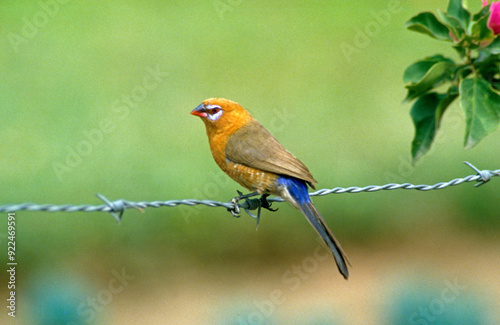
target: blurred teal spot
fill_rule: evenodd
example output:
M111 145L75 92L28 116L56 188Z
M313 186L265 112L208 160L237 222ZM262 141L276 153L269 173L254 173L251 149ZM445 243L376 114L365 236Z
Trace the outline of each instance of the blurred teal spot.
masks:
M342 324L337 316L330 309L312 308L305 308L295 312L300 316L291 316L283 312L284 306L284 302L277 304L268 299L255 299L257 300L235 303L229 302L223 305L222 309L219 311L216 323L223 325L267 325L290 324L315 325L338 325Z
M471 292L471 288L457 280L448 279L441 283L432 279L430 284L428 280L408 281L409 284L404 284L397 290L398 292L392 300L392 310L389 314L390 324L400 324L423 325L429 324L452 325L458 325L462 324L467 325L474 324L476 325L487 324L487 307L478 296Z
M228 304L224 304L225 308L219 311L219 315L217 317L217 323L223 325L270 325L281 324L277 320L274 314L274 306L271 310L267 306L265 310L260 310L250 301L246 301L246 303L240 303L234 304L228 301Z
M35 277L32 281L32 286L27 288L26 294L31 304L31 308L32 314L30 318L33 319L33 323L39 325L56 325L60 324L71 325L89 324L89 319L77 308L90 296L87 292L85 286L79 278L70 275L52 274L50 275L44 274ZM95 318L91 324L97 324Z

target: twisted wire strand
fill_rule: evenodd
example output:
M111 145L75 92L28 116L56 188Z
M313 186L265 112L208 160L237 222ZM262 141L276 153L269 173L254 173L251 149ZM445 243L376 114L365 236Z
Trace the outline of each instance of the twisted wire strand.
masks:
M224 207L236 216L239 214L240 207L246 210L254 210L261 207L258 199L248 200L249 197L257 195L257 193L244 196L245 201L240 204L235 203L234 199L229 202L221 202L213 200L202 200L190 199L146 202L146 201L135 202L121 199L111 201L102 195L97 194L98 198L105 202L105 204L97 205L91 205L87 204L79 205L72 205L68 204L62 205L29 203L13 204L9 204L0 206L0 213L10 213L24 210L29 211L62 212L106 212L111 213L114 218L120 221L125 210L133 208L142 211L147 208L174 207L181 205L193 206L198 205L204 205L210 207ZM462 184L462 183L478 181L474 186L479 186L486 183L493 177L500 176L500 169L494 171L488 170L480 170L468 162L463 162L476 171L477 175L470 175L463 178L456 178L447 182L442 182L431 185L415 185L408 183L399 184L391 183L379 186L375 185L370 185L363 187L351 187L345 188L337 187L330 189L321 189L311 193L310 196L322 196L330 194L356 193L365 192L372 192L384 190L393 190L400 189L426 191L441 189ZM283 202L284 200L278 197L268 199L269 202Z

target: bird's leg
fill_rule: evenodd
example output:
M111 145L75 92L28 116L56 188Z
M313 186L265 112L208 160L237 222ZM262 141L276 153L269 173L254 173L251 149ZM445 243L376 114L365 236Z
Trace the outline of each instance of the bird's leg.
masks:
M256 227L257 231L260 221L261 208L264 208L270 211L277 211L278 209L271 209L271 202L267 201L267 197L271 195L267 194L263 194L259 199L248 199L251 197L258 195L258 193L254 192L247 194L243 195L240 191L237 191L239 196L232 199L231 201L234 205L234 209L228 209L234 217L240 217L241 208L238 201L245 199L245 203L242 208L253 218L257 219ZM255 215L248 210L254 210L257 209L257 215Z
M268 210L273 212L279 210L277 209L272 209L271 206L272 204L267 201L267 197L271 195L268 194L263 194L259 199L259 203L258 212L256 218L257 219L256 226L256 230L258 230L258 227L260 222L260 218L261 208L264 208Z
M240 211L241 211L239 203L240 200L245 199L248 207L252 206L251 205L250 200L247 199L249 198L258 195L258 193L257 192L253 192L248 194L243 195L242 192L238 191L236 192L240 195L238 197L234 197L231 201L234 205L234 209L228 209L234 217L238 218L240 215ZM244 208L246 212L250 214L252 217L256 217L249 213L247 208Z

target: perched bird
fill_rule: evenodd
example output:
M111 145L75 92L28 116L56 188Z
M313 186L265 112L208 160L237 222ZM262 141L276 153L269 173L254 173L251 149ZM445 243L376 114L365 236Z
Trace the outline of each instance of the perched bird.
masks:
M341 274L347 279L348 277L347 259L340 245L313 204L308 194L307 185L313 188L316 181L306 166L287 150L255 119L239 104L230 100L221 98L212 98L204 101L190 113L199 116L205 124L210 147L214 160L222 170L234 180L244 187L259 194L279 196L301 211L331 250Z

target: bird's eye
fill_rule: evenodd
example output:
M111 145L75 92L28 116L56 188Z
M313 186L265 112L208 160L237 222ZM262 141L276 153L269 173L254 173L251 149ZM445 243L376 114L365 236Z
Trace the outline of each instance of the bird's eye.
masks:
M208 113L207 118L212 121L215 121L219 119L223 113L223 111L220 106L216 105L210 105L206 107L205 110Z
M220 110L220 108L216 107L214 108L210 108L206 110L209 115L213 115L219 112Z

